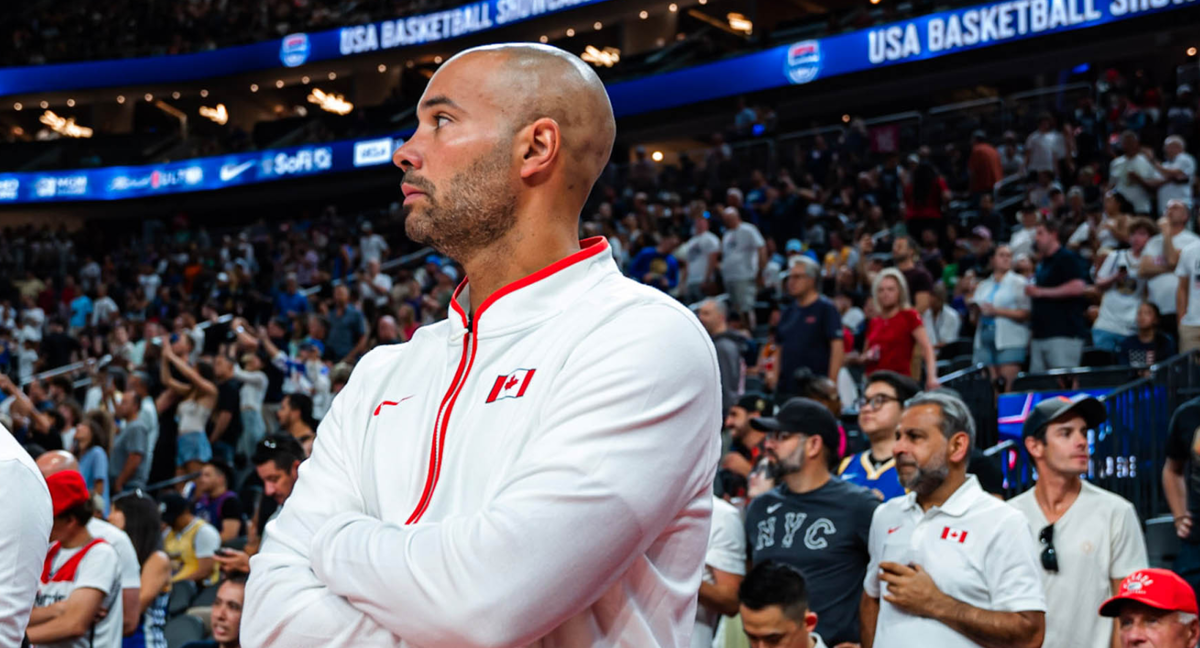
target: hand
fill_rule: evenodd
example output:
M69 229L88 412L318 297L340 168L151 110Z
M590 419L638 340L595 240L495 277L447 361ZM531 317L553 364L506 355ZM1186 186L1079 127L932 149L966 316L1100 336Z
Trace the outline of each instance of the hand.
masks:
M225 548L214 554L214 560L220 565L223 572L235 572L250 573L249 556L246 552L234 549Z
M874 241L870 234L864 234L859 241L859 245L860 251L864 254L869 254L873 252L874 248Z
M979 302L978 305L980 312L983 316L991 317L995 316L996 310L994 306L990 303L984 302Z
M170 357L174 355L169 334L164 334L159 337L162 352L164 357Z
M1186 539L1190 536L1192 524L1192 518L1190 512L1186 512L1182 515L1175 517L1174 524L1178 538Z
M0 373L0 391L9 394L14 393L16 388L13 382L7 375Z
M1161 216L1157 222L1157 226L1160 232L1165 233L1170 231L1170 219L1166 216Z
M935 390L940 388L940 382L936 376L930 376L926 382L926 390L930 391Z
M1036 298L1041 296L1041 288L1033 284L1030 284L1025 286L1025 293L1027 296Z
M928 573L919 565L907 566L892 562L882 562L880 566L881 572L880 578L888 584L887 593L883 598L890 603L911 614L924 617L931 617L945 596L937 587Z

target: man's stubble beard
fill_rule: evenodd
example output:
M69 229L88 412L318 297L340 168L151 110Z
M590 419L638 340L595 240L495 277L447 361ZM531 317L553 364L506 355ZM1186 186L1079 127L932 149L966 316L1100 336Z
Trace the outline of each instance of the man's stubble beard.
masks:
M900 478L902 486L908 490L916 492L921 495L928 495L935 491L947 479L949 472L949 465L946 457L942 456L936 459L931 459L929 464L923 467L915 465L916 471L907 479Z
M461 263L507 234L516 224L516 198L506 181L507 168L506 161L508 146L504 144L497 147L472 163L467 169L456 174L440 188L419 177L405 180L424 192L427 205L418 212L408 205L403 206L406 233L412 240L432 246L439 252Z

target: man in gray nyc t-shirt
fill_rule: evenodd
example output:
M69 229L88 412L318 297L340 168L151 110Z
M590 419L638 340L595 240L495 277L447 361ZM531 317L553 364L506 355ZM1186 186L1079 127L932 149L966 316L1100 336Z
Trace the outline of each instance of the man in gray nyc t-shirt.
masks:
M747 553L753 566L769 560L786 563L798 569L804 577L809 593L810 609L818 615L816 631L829 646L859 642L858 605L862 595L862 584L869 562L868 541L873 512L881 501L866 489L833 476L843 444L842 434L834 417L824 406L805 398L791 398L780 409L776 417L751 419L751 427L767 432L766 448L778 457L779 485L752 501L746 516Z

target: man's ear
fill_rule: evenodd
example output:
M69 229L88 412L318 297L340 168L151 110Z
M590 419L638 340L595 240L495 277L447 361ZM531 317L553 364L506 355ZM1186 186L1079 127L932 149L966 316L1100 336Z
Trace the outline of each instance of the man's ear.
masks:
M805 627L807 632L811 633L815 631L815 628L818 622L818 615L814 612L808 611L805 616Z
M561 132L556 120L543 116L521 130L518 135L518 145L521 156L520 173L522 179L527 179L546 174L555 164L561 152Z
M949 451L949 459L954 462L967 462L969 459L971 446L969 435L965 432L958 432L953 435L949 441L950 446Z
M1031 458L1036 459L1041 458L1044 452L1044 443L1033 436L1024 437L1024 444L1028 454Z

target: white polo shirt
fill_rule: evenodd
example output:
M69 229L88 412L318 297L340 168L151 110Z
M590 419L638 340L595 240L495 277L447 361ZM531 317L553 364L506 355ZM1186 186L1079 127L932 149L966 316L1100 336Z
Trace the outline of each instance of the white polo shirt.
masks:
M940 622L906 613L882 598L886 584L880 580L879 564L884 561L922 565L942 592L957 600L981 609L1007 612L1046 611L1046 604L1036 543L1025 518L1018 510L984 492L974 475L968 475L966 481L942 506L923 511L916 501L915 493L892 499L877 508L872 521L869 539L870 562L864 584L866 595L881 599L874 648L977 647L976 643Z

